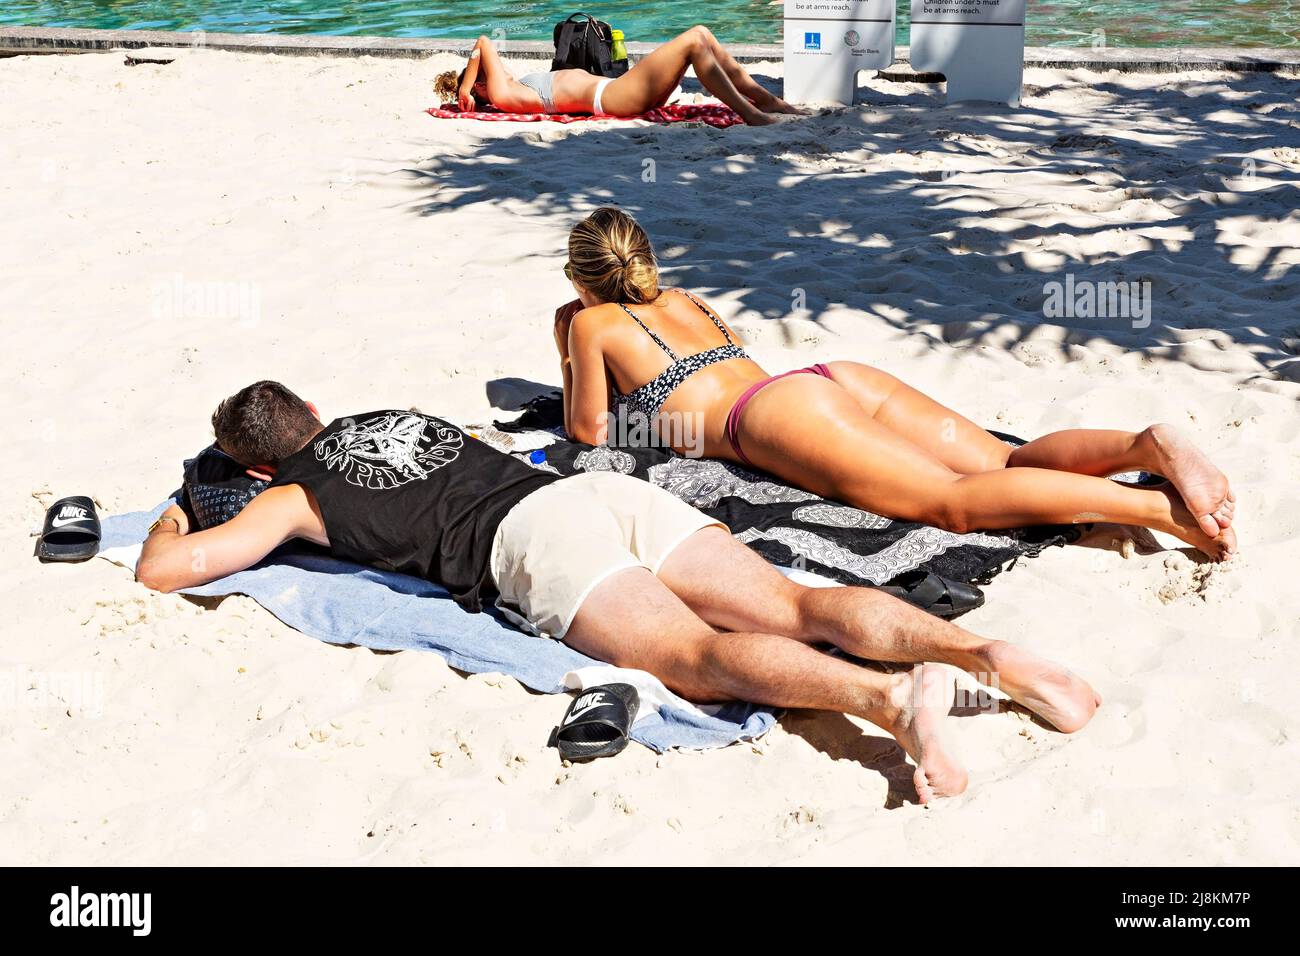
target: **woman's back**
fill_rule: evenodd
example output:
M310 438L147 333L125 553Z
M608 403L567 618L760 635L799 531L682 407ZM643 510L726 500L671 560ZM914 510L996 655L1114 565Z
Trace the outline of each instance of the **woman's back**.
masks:
M658 440L684 454L717 454L725 440L727 415L738 397L765 373L748 357L730 329L702 302L683 290L663 290L659 284L658 266L647 234L635 220L615 207L602 207L576 225L571 232L565 274L572 281L582 307L566 325L562 308L557 314L557 338L565 380L565 423L570 435L598 443L608 440L609 411L617 412L615 427L641 431L648 427L657 432Z
M554 94L557 111L582 113L592 109L593 95L596 87L600 82L601 78L579 69L567 69L553 72Z
M662 413L671 416L702 415L706 436L716 431L720 439L728 408L745 388L766 376L762 369L750 359L732 333L707 306L683 290L666 290L653 302L634 305L607 303L595 309L602 354L620 404L653 420Z

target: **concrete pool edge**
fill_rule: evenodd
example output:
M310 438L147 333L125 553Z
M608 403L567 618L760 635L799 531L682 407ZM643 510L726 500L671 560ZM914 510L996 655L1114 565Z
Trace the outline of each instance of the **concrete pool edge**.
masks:
M146 48L193 48L303 56L370 56L421 58L447 53L464 55L472 44L470 40L368 36L246 34L35 27L0 27L0 56L83 53ZM1026 47L1024 64L1029 67L1107 70L1134 72L1176 72L1190 70L1223 70L1237 72L1270 72L1300 70L1300 49L1262 48L1086 48ZM728 46L741 62L783 61L783 50L780 45L734 44ZM550 60L553 45L545 41L502 41L499 46L507 55ZM654 48L654 44L631 43L628 50L639 55ZM896 61L908 63L908 48L897 48Z

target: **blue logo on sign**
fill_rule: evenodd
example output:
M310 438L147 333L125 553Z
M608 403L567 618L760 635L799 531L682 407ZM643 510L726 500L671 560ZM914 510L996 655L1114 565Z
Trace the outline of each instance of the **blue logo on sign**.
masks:
M818 32L806 32L804 39L804 48L807 50L820 50L821 46L821 34Z

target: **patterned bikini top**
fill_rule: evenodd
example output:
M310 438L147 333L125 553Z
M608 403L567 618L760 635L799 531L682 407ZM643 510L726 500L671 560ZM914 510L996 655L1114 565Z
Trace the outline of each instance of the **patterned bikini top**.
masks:
M681 358L626 305L619 305L652 339L672 359L672 364L650 381L626 394L616 393L618 400L633 410L643 413L652 421L657 417L661 408L673 391L692 375L709 366L728 360L749 357L744 349L734 343L722 322L694 296L682 289L685 295L711 320L726 339L727 344Z

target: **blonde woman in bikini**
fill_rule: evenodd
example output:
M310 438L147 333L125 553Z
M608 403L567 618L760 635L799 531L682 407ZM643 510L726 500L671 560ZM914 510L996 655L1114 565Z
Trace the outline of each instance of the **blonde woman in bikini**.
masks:
M659 427L662 439L680 453L725 459L770 473L814 493L883 515L960 532L1060 523L1109 522L1147 527L1174 535L1218 561L1235 553L1234 496L1224 475L1171 425L1153 425L1140 432L1076 429L1054 432L1015 449L884 371L855 362L835 361L773 376L748 357L734 332L703 301L684 290L661 290L651 241L636 221L617 209L603 207L572 229L566 272L579 298L556 311L555 335L562 362L566 430L573 439L596 444L606 442L611 413L631 409L659 425L695 417L703 436L696 448L678 442L687 429ZM1173 487L1133 487L1107 480L1107 475L1142 469L1165 477Z
M455 98L461 110L472 111L480 104L490 104L508 113L587 113L620 117L634 116L665 105L690 67L707 91L737 112L749 125L764 125L776 122L780 114L798 114L802 112L764 89L726 51L707 28L697 25L638 61L627 73L616 79L602 78L577 69L530 73L516 79L502 61L489 38L481 35L469 56L467 67L459 74L451 70L438 76L434 89L447 99Z

